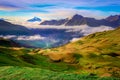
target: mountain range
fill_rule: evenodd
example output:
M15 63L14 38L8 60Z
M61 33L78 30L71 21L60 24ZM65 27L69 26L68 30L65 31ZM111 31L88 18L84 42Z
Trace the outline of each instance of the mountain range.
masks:
M65 26L77 24L81 25L85 24L85 20L83 19L87 19L89 23L92 27L82 26L78 26L77 28L73 29L71 28L67 29L63 28L59 29L56 28L61 26L57 26L57 27L52 29L48 28L42 29L43 28L38 29L40 28L33 29L29 29L24 26L19 25L12 23L11 23L4 19L5 20L0 20L0 35L6 38L11 37L10 35L14 35L9 39L16 40L18 44L19 42L21 46L30 47L37 47L44 48L48 47L46 48L54 47L58 46L63 45L71 41L72 39L81 37L87 34L88 34L101 31L105 30L109 30L111 29L105 26L106 27L95 27L92 25L98 25L96 26L100 25L96 22L96 19L92 18L84 18L84 17L77 14L78 15L73 16L73 18L69 19L68 18L59 20L54 20L50 21L50 25L67 25ZM120 25L119 24L118 19L119 21L119 17L118 16L114 17L116 16L111 16L107 18L106 17L106 21L107 21L111 22L111 25L115 25L118 23L117 25ZM24 38L28 38L30 37L34 38L36 37L35 35L39 35L43 37L44 37L46 38L42 40L38 39L40 40L35 40L36 41L34 44L34 40L18 40L18 39L22 37ZM100 23L98 19L97 21L101 24L104 23L101 19L100 21L101 21ZM49 25L49 21L45 23ZM116 28L114 27L115 28L110 28L112 29ZM78 20L81 19L81 21ZM115 22L115 24L114 23L112 22ZM110 25L110 24L106 24L109 25ZM116 22L114 21L118 21ZM73 27L72 25L71 27ZM37 37L38 38L40 36Z
M116 15L110 16L104 19L99 19L99 20L94 18L86 17L84 17L78 14L74 15L71 19L66 18L68 19L53 20L45 21L44 21L39 24L42 25L54 25L58 26L61 25L70 26L74 26L87 25L93 27L104 26L108 26L116 28L116 27L120 26L120 15Z
M48 29L50 28L42 29L29 29L24 26L14 24L9 22L5 20L0 20L0 36L4 38L8 38L13 40L18 43L22 46L27 47L35 47L33 48L40 47L44 48L49 47L51 47L60 46L60 45L68 43L69 41L70 40L75 37L80 37L84 35L78 31L72 32L67 32L67 30L65 29ZM35 36L35 35L39 35L45 37L47 37L43 40L39 39L40 40L34 40L34 38L39 38L39 36ZM23 38L29 38L27 37L31 38L31 36L33 40L17 40L22 37Z
M46 48L50 47L49 48L58 46L63 45L67 43L74 38L78 38L84 36L85 34L89 34L95 32L106 30L109 30L109 28L105 27L94 27L80 26L74 29L70 28L67 29L63 28L57 29L58 25L57 27L52 29L53 28L49 29L51 28L46 28L42 29L42 28L29 29L24 26L19 25L9 22L6 20L0 20L0 33L1 37L8 38L14 40L22 46L29 47L35 47ZM33 39L36 38L35 34L36 35L39 35L46 38L42 39L44 40L25 40L21 39L23 40L17 40L22 37L23 38L30 38L32 37ZM67 20L70 20L67 18L56 22L54 22L56 25L61 24L62 26L63 22L65 24ZM37 36L38 39L40 37L38 36ZM51 24L53 24L52 22ZM33 26L34 28L34 25ZM82 28L83 27L85 28Z

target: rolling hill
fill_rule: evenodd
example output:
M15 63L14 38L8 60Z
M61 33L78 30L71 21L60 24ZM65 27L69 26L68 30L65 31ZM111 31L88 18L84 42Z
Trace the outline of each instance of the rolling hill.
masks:
M79 39L81 40L76 41L60 47L56 48L49 49L45 50L41 50L37 53L44 55L48 56L48 57L54 61L62 61L68 63L74 63L79 65L78 70L79 68L78 72L82 70L92 72L98 74L102 76L106 74L113 76L115 76L119 77L120 75L120 44L120 40L119 35L120 37L119 31L120 33L120 28L117 28L117 29L109 31L100 32L92 34L82 38Z
M16 80L20 79L29 80L55 80L78 80L76 79L85 80L119 80L120 78L120 51L120 42L119 35L120 37L119 31L120 33L120 28L117 28L117 29L109 31L100 32L92 34L82 38L80 38L80 40L73 42L69 43L66 45L55 48L47 49L37 49L25 48L15 47L11 47L10 44L7 44L7 48L5 45L0 45L0 79L3 80L10 80L8 79Z

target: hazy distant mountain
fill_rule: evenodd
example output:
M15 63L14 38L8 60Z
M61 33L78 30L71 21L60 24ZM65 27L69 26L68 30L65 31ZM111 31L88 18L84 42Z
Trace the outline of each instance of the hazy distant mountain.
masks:
M0 18L0 20L6 20L4 18Z
M5 35L9 34L10 36L10 34L14 35L12 34L16 35L20 35L29 34L29 29L25 28L24 26L12 24L12 23L2 20L0 20L0 35Z
M45 21L40 24L43 25L60 25L65 24L66 21L67 23L68 19L61 19L59 20L55 20Z
M45 21L40 24L41 25L63 25L64 24L66 26L75 26L84 25L85 24L89 26L94 27L103 26L101 25L106 26L110 26L115 28L116 27L120 26L120 15L110 16L104 19L96 20L98 19L88 17L84 17L80 15L77 14L75 15L70 19L55 20Z
M26 21L31 22L40 22L42 20L40 18L36 17L33 18Z
M100 24L96 24L96 22L100 22L100 21L93 18L86 18L82 16L78 15L77 15L73 16L73 18L69 19L54 20L49 22L49 21L43 24L48 25L46 24L50 25L54 25L52 24L57 25L82 25L82 26L76 26L76 28L75 28L72 26L67 28L64 26L62 28L62 26L58 28L58 26L51 26L52 28L47 27L45 28L38 28L40 29L36 28L28 29L26 27L19 25L15 25L13 22L13 24L9 22L2 20L0 20L0 34L2 37L9 38L13 40L17 40L17 44L18 43L23 46L32 47L36 47L49 48L59 46L67 43L73 39L75 38L79 38L85 35L86 35L96 32L107 30L111 30L111 26L110 28L106 26L96 27L90 27L86 25L83 26L83 25L81 24L86 24L86 23L92 26L94 25L95 26ZM44 37L44 39L40 39L40 36ZM79 20L80 18L80 22ZM11 37L12 35L12 39ZM33 26L34 28L34 25Z

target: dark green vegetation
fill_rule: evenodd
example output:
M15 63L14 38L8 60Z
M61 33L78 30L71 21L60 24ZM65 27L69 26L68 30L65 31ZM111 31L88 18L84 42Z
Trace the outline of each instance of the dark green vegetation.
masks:
M11 45L8 43L4 44L0 44L0 80L120 80L120 37L119 39L120 36L119 31L120 33L120 28L118 28L118 29L110 31L101 32L93 34L90 35L82 38L78 41L67 44L67 45L56 48L41 50L43 49L32 49L9 46ZM4 42L4 38L2 41Z
M33 49L29 49L13 47L8 47L0 46L0 80L24 80L22 79L29 80L42 80L40 79L45 80L52 80L50 79L54 80L58 80L58 77L60 76L64 76L65 75L61 75L66 73L73 72L75 69L75 67L70 64L67 64L63 62L58 62L60 63L54 62L47 57L45 56L43 56L39 54L34 54L33 51L34 53ZM59 73L59 76L57 76L58 75Z
M1 47L0 50L0 66L16 66L27 67L31 67L35 68L33 67L48 69L55 71L63 71L68 70L75 69L72 65L68 64L67 64L63 62L58 63L54 62L45 56L43 56L38 54L34 54L30 51L33 49L16 48L9 48Z
M0 46L9 47L19 47L21 46L17 43L11 40L7 40L7 39L0 38Z

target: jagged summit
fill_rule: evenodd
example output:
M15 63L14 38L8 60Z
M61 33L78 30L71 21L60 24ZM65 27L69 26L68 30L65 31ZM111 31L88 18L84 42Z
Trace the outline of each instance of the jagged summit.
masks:
M119 26L120 26L120 15L114 15L107 17L108 18L98 20L94 18L89 17L85 17L81 15L77 14L73 15L74 16L70 19L62 19L62 23L61 24L61 20L51 20L42 22L40 25L61 25L70 26L74 26L87 25L93 27L105 26L109 26L115 28Z

